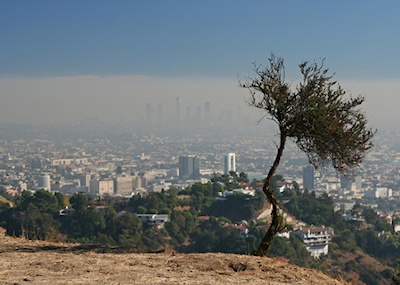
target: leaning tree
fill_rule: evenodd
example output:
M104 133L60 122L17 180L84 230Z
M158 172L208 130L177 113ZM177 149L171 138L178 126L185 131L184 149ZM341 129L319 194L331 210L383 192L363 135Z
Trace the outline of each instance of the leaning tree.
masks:
M284 227L283 216L280 209L273 189L270 188L272 178L276 171L288 140L293 141L308 157L310 163L316 168L331 161L334 168L341 173L348 174L361 163L367 150L373 146L371 141L376 131L367 127L367 119L365 115L359 108L366 98L359 96L355 97L345 96L345 92L324 67L323 61L319 64L305 61L299 65L302 77L299 83L293 88L285 79L284 60L271 55L268 66L253 65L255 76L240 82L240 86L249 90L250 94L248 105L265 111L265 117L275 122L279 130L279 141L277 145L277 153L274 161L264 181L263 190L272 206L271 216L272 220L271 225L255 253L262 256L267 255L275 234Z

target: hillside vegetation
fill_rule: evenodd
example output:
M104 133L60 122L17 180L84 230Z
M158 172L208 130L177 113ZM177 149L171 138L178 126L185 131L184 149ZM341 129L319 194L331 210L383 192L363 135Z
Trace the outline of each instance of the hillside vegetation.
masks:
M247 256L252 253L260 241L269 225L269 221L256 219L268 207L261 191L256 190L254 196L238 194L221 197L220 192L239 188L241 183L249 184L245 174L215 177L209 183L197 183L180 191L174 188L158 193L150 193L144 196L135 195L128 201L116 203L107 203L107 198L94 200L82 193L76 193L70 197L42 190L33 193L25 191L14 200L14 206L0 205L0 227L4 227L8 236L20 236L35 240L65 242L83 244L74 251L84 249L88 252L127 253L142 253L166 251L185 253L213 253L240 254ZM359 205L354 206L350 214L359 217L363 217L363 221L357 220L345 221L341 213L334 210L333 200L326 194L317 197L314 192L303 191L296 187L286 190L280 196L280 201L289 215L287 228L290 232L290 238L276 237L271 247L270 256L294 265L317 269L335 278L342 278L354 284L390 284L397 273L397 261L400 257L399 247L400 238L389 223L381 219L373 209ZM335 232L327 255L317 259L312 258L303 243L293 232L300 222L307 224L331 226ZM163 227L156 227L141 221L138 215L143 214L167 214L169 218ZM255 181L251 186L256 189L258 185ZM235 257L232 262L239 258Z

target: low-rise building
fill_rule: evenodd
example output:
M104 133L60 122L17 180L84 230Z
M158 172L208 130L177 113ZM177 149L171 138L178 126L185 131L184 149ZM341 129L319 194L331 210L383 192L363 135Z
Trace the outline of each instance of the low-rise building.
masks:
M73 165L71 164L80 165L87 165L88 163L88 159L86 158L64 158L60 159L53 159L51 160L51 164L52 166Z
M226 197L232 195L242 194L244 195L255 196L255 190L251 189L234 189L230 191L224 191L223 196Z
M322 227L311 226L309 227L301 227L294 232L300 239L304 244L306 248L314 258L318 258L322 255L328 254L329 244L334 233L332 228L322 226Z
M151 226L154 226L160 229L164 227L165 223L169 221L169 216L166 214L137 214L137 215L143 223L146 223Z

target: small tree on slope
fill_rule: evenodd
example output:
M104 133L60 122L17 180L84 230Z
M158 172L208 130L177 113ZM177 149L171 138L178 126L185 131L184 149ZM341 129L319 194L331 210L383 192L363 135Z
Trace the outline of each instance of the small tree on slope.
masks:
M316 63L303 62L299 66L302 76L300 83L292 90L289 83L285 81L284 59L271 56L269 60L269 65L265 67L254 65L255 78L249 78L244 82L240 82L240 86L249 90L250 94L248 101L249 105L256 108L265 110L265 117L275 122L279 129L279 140L276 157L265 179L263 190L272 206L272 224L257 249L256 254L262 256L267 255L275 234L281 230L284 225L282 216L274 193L274 189L270 189L271 180L278 166L286 144L287 140L292 140L308 157L310 163L316 168L330 162L337 171L348 175L354 167L359 166L367 150L373 146L371 141L376 131L367 127L367 121L366 117L359 107L366 99L362 96L346 99L344 91L323 66L323 60L320 65Z

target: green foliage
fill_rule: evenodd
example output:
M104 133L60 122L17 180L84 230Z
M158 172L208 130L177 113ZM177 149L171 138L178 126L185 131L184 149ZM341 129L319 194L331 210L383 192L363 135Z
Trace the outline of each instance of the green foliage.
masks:
M255 209L255 205L259 206L258 197L254 198L250 196L241 194L227 196L225 200L217 200L212 203L209 208L204 208L203 211L204 214L218 217L221 216L227 217L230 220L238 222L239 221L252 219L254 214Z
M31 239L54 239L58 233L59 223L57 219L59 212L62 208L57 197L50 192L45 190L38 190L33 194L27 191L23 191L20 196L15 199L15 207L9 210L7 213L5 226L8 233L6 234L19 236L24 235Z
M17 208L22 209L26 209L28 205L32 202L33 202L33 194L29 191L23 191L20 196L18 196L15 200L16 209Z
M111 233L107 232L118 244L125 247L129 247L136 246L140 243L142 231L142 224L139 218L134 214L127 212L119 217L114 219L115 227L114 225L115 231Z
M58 203L58 207L59 209L63 209L68 206L69 206L69 201L67 196L65 196L62 194L58 192L55 192L54 195L56 198Z
M353 260L349 260L351 261L346 262L345 267L345 271L349 272L352 271L356 271L356 273L359 269L357 263Z
M193 195L198 195L200 194L204 196L205 197L212 197L213 195L213 191L212 184L210 183L205 184L198 182L197 182L191 186L191 189L190 194Z
M356 204L351 211L352 216L359 216L364 218L366 223L373 226L377 232L385 231L392 231L392 226L386 222L381 220L377 213L376 213L374 209L357 204Z
M138 213L159 213L163 210L167 209L171 209L178 205L178 198L174 195L170 195L165 191L159 193L155 192L151 192L144 196L133 196L129 203L128 202L128 207L133 209L133 212Z
M173 210L170 217L171 221L166 223L165 227L170 236L174 239L173 243L179 248L185 241L189 235L198 224L197 213L189 211L179 211Z
M159 248L165 244L165 234L164 232L154 228L149 228L144 230L144 232L141 239L142 242L144 247L150 252L155 252L160 249Z
M75 193L70 199L70 203L75 210L79 212L83 212L87 209L88 201L88 197L83 193Z
M340 233L340 235L336 235L334 239L335 242L339 245L341 249L348 251L354 252L356 250L357 246L357 241L355 235L351 230L347 229Z
M338 220L343 220L338 213L335 213L334 209L333 200L325 193L320 197L316 199L315 193L305 190L304 192L295 194L297 193L292 192L292 196L290 200L284 205L285 209L292 215L308 224L321 225L332 225Z
M362 270L364 271L360 272L360 280L369 285L379 285L382 283L380 282L381 276L376 272L366 270Z
M215 219L210 219L209 221L205 221L200 223L198 227L191 233L190 237L193 242L191 250L195 252L214 252L237 253L246 253L248 249L246 242L245 237L241 235L233 228L225 226L221 223Z
M138 206L136 212L139 214L144 214L148 211L147 210L146 208L142 206Z
M277 257L281 256L286 258L292 263L301 266L310 266L314 265L315 261L314 259L307 250L304 245L296 236L292 234L289 239L281 237L276 237L273 242L269 253L271 257Z
M279 217L280 213L275 192L276 188L272 187L271 183L284 151L287 139L291 139L308 156L308 160L316 167L331 162L334 168L340 172L347 173L360 164L367 150L372 147L371 140L375 132L367 128L367 117L357 108L364 102L364 98L360 96L354 98L346 99L344 90L328 74L328 69L324 69L322 64L311 64L305 61L299 65L302 76L302 80L293 91L290 83L286 81L284 63L282 58L276 58L272 54L269 60L269 66L265 67L254 65L255 78L249 78L246 83L240 83L241 87L248 89L250 93L249 105L267 112L265 116L277 124L279 131L279 144L276 156L272 165L268 172L263 188L264 192L272 206L272 221L269 229L257 250L257 255L266 255L270 248L272 241L279 229ZM315 223L321 223L321 220L316 220Z
M41 212L38 207L32 204L28 206L28 208L22 220L22 230L26 237L30 239L49 240L54 233L54 229L58 228L58 223L54 220L52 215L47 212Z
M223 185L223 190L227 191L240 188L239 182L248 182L248 179L246 174L242 172L238 176L236 172L230 170L229 174L221 174L223 175L218 174L214 174L213 178L211 180L214 186L217 182ZM217 193L219 192L214 191L214 195L215 197ZM222 192L224 191L219 191Z

